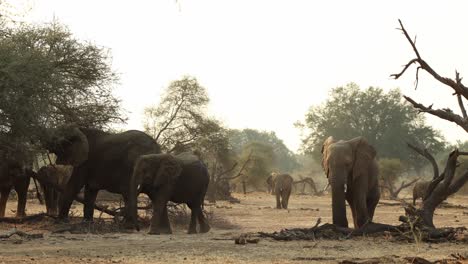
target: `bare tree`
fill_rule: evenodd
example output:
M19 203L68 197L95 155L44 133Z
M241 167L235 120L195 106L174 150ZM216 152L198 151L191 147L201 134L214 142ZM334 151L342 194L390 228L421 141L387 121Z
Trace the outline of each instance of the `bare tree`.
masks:
M439 82L449 87L453 90L453 95L456 96L461 115L454 113L450 108L438 109L433 109L432 105L426 106L417 102L408 96L403 97L422 113L428 113L448 121L453 122L468 132L468 118L463 101L468 99L468 88L463 83L459 73L455 70L455 79L444 77L437 73L422 57L416 46L416 41L411 38L399 19L400 29L411 46L414 52L416 57L410 60L403 68L401 72L390 75L395 79L400 78L408 69L413 64L417 66L415 78L415 86L417 87L419 79L419 71L422 70L428 73ZM425 195L421 208L412 211L413 217L420 220L423 225L430 227L434 227L433 220L434 211L448 196L457 192L468 180L468 171L456 179L455 174L457 166L457 160L460 155L468 155L466 152L461 152L456 148L448 156L445 168L439 176L438 171L432 162L434 169L434 177ZM431 160L427 151L419 149L418 153Z
M234 171L239 164L238 162L234 163L232 167L220 172L217 171L219 167L218 168L217 162L215 162L211 176L210 183L207 194L209 202L215 202L217 199L234 201L236 199L231 196L231 190L229 185L229 181L233 180L240 177L244 175L245 170L248 164L251 162L252 153L251 151L249 155L242 165L237 173L231 176L227 176Z
M209 100L207 93L204 87L200 86L196 78L185 75L182 79L174 81L170 84L163 95L159 104L154 106L147 107L145 110L144 128L147 133L157 140L160 145L168 152L179 151L184 149L204 136L218 132L219 128L219 123L206 117L205 110Z

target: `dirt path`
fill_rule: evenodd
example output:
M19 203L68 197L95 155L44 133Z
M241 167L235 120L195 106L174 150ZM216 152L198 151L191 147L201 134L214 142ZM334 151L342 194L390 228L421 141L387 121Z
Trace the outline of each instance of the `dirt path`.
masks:
M185 235L187 226L175 226L173 235L154 236L148 235L144 232L122 233L110 233L101 235L87 234L55 234L45 233L45 239L24 240L16 236L9 239L0 240L0 263L157 263L312 263L335 263L344 259L357 261L378 258L384 263L406 263L403 257L418 256L433 260L447 258L453 253L468 254L467 245L451 243L431 244L422 243L416 244L397 243L378 238L365 237L341 241L329 241L325 240L307 241L279 242L263 238L258 244L235 245L232 238L242 233L264 231L270 232L293 227L311 227L320 216L323 222L331 222L330 197L291 196L290 210L273 210L274 200L272 196L262 193L254 193L246 195L236 195L241 201L240 205L221 202L206 207L215 217L213 223L213 229L208 234L196 235ZM441 208L436 211L435 222L437 226L468 226L468 209L458 208ZM398 216L404 214L401 206L379 205L376 212L376 221L391 224L397 224ZM43 233L53 225L52 220L46 220L41 223L18 225L18 229L31 233ZM459 196L448 200L450 204L468 206L468 197ZM28 205L28 214L44 211L43 206L30 201ZM0 234L14 226L10 224L0 224ZM8 206L8 214L13 215L11 211L17 204L12 201ZM75 206L76 215L81 211L81 206ZM384 203L395 203L384 199Z

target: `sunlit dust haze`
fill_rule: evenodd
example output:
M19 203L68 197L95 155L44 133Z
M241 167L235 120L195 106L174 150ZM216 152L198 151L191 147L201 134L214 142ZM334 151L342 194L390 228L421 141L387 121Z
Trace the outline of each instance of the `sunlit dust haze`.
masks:
M122 99L129 118L126 128L141 129L144 106L158 103L161 93L170 82L186 75L195 76L206 89L211 99L209 113L220 119L230 128L251 128L274 131L295 152L300 144L300 132L293 124L303 119L310 106L324 102L331 88L354 82L363 88L376 86L388 89L399 87L404 93L427 105L434 103L434 108L449 107L458 112L457 102L450 89L433 80L427 73L421 73L418 89L414 89L415 69L411 68L401 80L394 81L388 75L398 72L414 55L410 45L397 28L400 18L411 35L417 35L417 44L422 56L441 74L454 79L456 69L464 76L468 75L468 31L466 25L467 1L318 1L184 0L133 1L97 0L31 0L18 2L29 6L29 13L23 18L35 22L47 22L55 19L67 25L76 36L111 49L114 67L121 77L115 94ZM449 141L466 138L466 133L454 124L428 116L430 123L442 132Z

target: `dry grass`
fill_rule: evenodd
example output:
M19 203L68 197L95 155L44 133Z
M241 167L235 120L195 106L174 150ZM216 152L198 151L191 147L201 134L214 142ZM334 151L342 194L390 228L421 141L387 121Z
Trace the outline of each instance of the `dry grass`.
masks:
M208 234L190 235L186 234L189 220L189 210L177 220L172 218L174 235L153 236L146 234L146 230L129 233L96 233L74 234L70 232L59 234L51 234L50 230L57 227L51 219L37 223L17 225L18 229L31 233L45 233L45 238L21 241L13 240L0 241L0 263L171 263L336 263L345 259L357 262L370 261L385 263L408 263L405 257L423 257L432 261L449 258L452 253L468 254L466 244L445 243L437 244L430 244L422 242L418 245L392 242L383 238L361 237L340 241L330 240L278 242L270 239L261 239L258 244L235 245L233 239L243 233L260 231L271 232L285 228L300 227L312 227L320 216L323 223L331 221L330 197L292 196L289 210L278 210L273 208L275 204L274 197L263 193L253 193L246 195L234 194L241 201L240 205L226 202L218 202L213 205L206 205L205 210L213 228ZM468 226L468 210L450 206L436 210L435 223L438 227L449 226ZM379 205L376 212L376 221L391 224L397 224L399 215L404 214L402 207L389 205ZM449 199L449 204L454 205L468 206L468 197L456 196ZM37 213L45 209L35 201L30 201L28 205L28 214ZM13 216L16 202L8 202L8 216ZM81 215L82 205L76 205L73 209L75 215ZM14 226L2 223L0 227L0 233ZM100 218L105 221L112 221L105 214Z

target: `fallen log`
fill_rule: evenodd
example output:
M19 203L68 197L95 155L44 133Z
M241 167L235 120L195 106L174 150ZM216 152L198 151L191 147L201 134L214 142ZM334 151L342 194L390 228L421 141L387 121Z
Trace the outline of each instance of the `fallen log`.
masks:
M468 243L468 232L465 227L451 228L418 228L409 223L404 223L398 226L376 223L366 223L363 227L356 229L341 227L327 223L322 225L317 224L311 228L302 228L284 229L278 232L269 233L261 232L258 233L260 237L266 237L282 241L305 240L328 239L335 240L342 240L364 235L381 236L384 238L398 241L417 242L415 241L436 242L448 242L452 241Z
M3 217L0 218L0 222L7 223L17 224L21 224L26 222L39 221L43 219L43 218L47 216L51 217L45 213L39 213L41 214L37 214L23 217L19 218Z
M24 238L32 239L39 238L43 238L43 234L28 234L22 231L15 229L17 228L12 228L12 229L3 234L0 234L0 239L10 238L12 236L16 234L17 235Z

